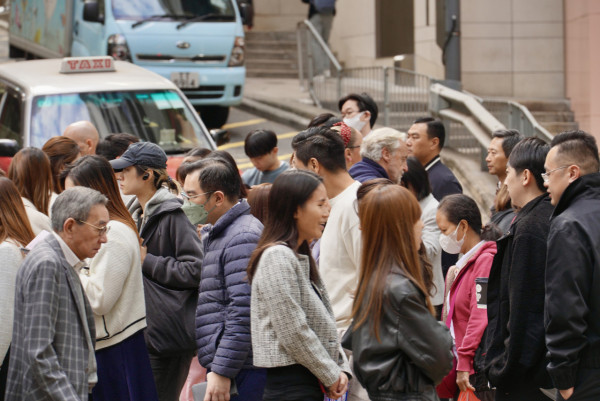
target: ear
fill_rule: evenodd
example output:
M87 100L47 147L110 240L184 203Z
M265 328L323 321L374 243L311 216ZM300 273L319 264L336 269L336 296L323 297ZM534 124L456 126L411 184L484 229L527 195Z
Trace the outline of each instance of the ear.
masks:
M276 145L276 148L275 146L271 152L271 154L276 155L278 154L278 148Z
M63 232L68 236L72 236L74 232L75 227L77 223L73 218L70 218L66 219L63 225Z
M93 141L90 139L86 139L85 142L89 149L91 149L93 146Z
M320 164L316 158L312 158L310 159L309 159L307 167L312 171L317 174L319 174L320 168Z
M214 199L215 197L215 206L220 206L224 203L226 199L224 193L220 191L216 191L213 194Z
M522 186L525 187L527 186L534 180L533 175L530 170L526 169L524 170L523 170L521 179L522 183Z
M346 148L344 151L344 154L346 162L351 162L352 158L352 153L351 149Z
M385 147L382 149L381 158L381 159L388 163L391 157L391 153L389 149Z
M434 137L430 139L431 143L431 147L429 147L433 150L438 150L439 148L439 138L435 137Z
M575 165L572 165L567 168L567 171L569 175L569 183L573 182L576 180L581 177L581 171L579 166Z
M370 111L365 110L362 117L364 117L363 120L368 121L370 123L371 114Z
M459 240L458 235L458 231L456 237L457 241L459 241L465 239L469 227L467 221L463 219L459 222L459 226L461 226L461 224L464 228L464 231L462 236Z

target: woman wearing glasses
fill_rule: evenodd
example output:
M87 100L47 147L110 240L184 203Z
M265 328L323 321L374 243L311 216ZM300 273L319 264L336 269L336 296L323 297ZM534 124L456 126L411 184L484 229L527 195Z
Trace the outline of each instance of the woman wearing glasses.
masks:
M137 197L128 206L143 241L141 251L148 328L145 333L146 343L160 400L174 400L178 398L187 376L191 361L195 353L194 322L201 266L203 257L200 240L194 228L181 208L182 204L172 191L177 191L177 185L166 173L167 156L161 148L154 143L141 142L132 144L121 157L110 162L113 168L118 171L117 176L123 194Z
M66 168L62 174L65 189L77 186L89 187L103 193L108 199L107 208L111 219L105 227L95 227L100 235L107 234L107 241L89 262L89 267L81 270L80 279L93 311L96 331L96 357L98 369L98 384L92 389L93 400L157 400L156 389L147 383L154 383L143 332L146 326L146 317L141 267L139 239L135 224L121 198L113 170L109 163L101 156L85 156Z

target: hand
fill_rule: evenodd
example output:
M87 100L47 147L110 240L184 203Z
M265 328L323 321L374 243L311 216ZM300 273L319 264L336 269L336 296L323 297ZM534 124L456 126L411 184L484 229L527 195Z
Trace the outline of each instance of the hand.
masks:
M140 254L142 265L144 261L147 254L147 247L145 246L140 245Z
M568 400L573 394L574 390L574 386L570 388L565 390L559 390L561 395L564 400Z
M470 390L475 391L475 388L470 384L469 380L470 372L466 371L457 371L457 379L456 381L460 391L465 391Z
M204 401L230 401L230 392L231 380L228 378L217 374L213 372L207 373L207 388L205 396Z
M346 392L348 388L348 376L343 372L341 372L340 376L334 384L329 387L328 396L330 398L336 400L342 397Z

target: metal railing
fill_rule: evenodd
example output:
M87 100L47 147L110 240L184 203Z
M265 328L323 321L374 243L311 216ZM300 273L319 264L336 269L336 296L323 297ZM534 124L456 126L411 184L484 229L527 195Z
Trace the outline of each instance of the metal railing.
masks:
M482 99L483 106L508 128L517 130L522 134L527 137L531 136L539 138L547 142L551 141L553 136L548 130L541 126L531 113L528 108L521 104L513 101L502 100Z

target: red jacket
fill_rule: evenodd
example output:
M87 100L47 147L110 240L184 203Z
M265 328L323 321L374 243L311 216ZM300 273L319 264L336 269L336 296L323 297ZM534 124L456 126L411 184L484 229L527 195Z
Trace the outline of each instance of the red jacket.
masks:
M468 371L473 375L473 358L487 324L487 310L478 308L477 304L475 278L488 277L496 250L496 243L492 241L484 243L459 272L450 289L450 304L448 308L448 318L445 324L450 328L450 317L453 324L455 336L455 342L458 356L457 371Z

